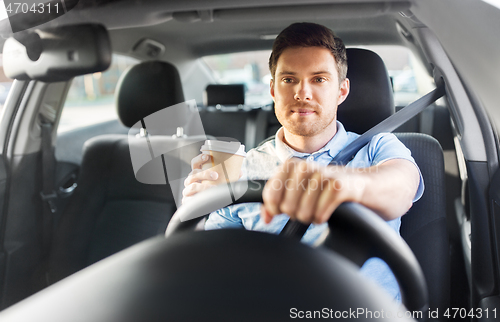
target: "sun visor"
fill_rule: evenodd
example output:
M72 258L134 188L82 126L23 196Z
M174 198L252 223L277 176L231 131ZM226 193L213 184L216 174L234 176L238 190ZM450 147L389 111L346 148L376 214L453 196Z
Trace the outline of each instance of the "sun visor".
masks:
M3 65L6 76L13 79L24 80L38 80L46 82L55 82L68 80L75 76L102 71L108 68L111 62L112 53L108 33L104 26L96 24L82 24L42 30L36 30L17 34L6 40L3 50Z

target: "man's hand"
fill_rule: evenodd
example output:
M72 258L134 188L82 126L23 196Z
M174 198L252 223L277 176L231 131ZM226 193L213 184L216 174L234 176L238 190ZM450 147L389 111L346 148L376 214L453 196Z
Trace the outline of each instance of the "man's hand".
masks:
M214 182L218 179L218 173L209 169L207 170L202 170L202 166L207 162L209 162L210 158L207 154L201 154L192 159L191 164L192 170L184 182L185 187L182 193L183 196L182 201L183 205L191 197L197 193L204 190L216 185Z
M387 161L382 164L364 169L335 166L322 166L297 159L290 159L282 165L277 174L267 182L263 192L264 205L261 210L261 216L266 223L270 222L273 216L284 213L295 219L307 224L312 223L320 224L327 221L335 209L343 202L358 202L373 210L386 220L394 219L402 215L411 207L413 198L418 188L419 176L416 166L409 161L402 159L395 159Z
M285 213L293 219L306 223L324 223L332 213L342 202L347 201L360 202L364 187L359 178L346 175L344 167L331 166L327 167L293 158L284 163L277 174L267 182L263 192L264 205L262 209L262 215L265 222L269 223L274 215ZM353 184L358 179L358 190Z

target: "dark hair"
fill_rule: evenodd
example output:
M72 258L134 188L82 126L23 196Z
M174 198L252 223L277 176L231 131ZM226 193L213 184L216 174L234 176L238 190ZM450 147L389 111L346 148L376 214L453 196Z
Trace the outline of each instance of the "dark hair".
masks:
M269 69L274 80L278 59L284 50L291 47L321 47L330 50L335 60L339 79L339 83L346 78L347 70L347 63L346 50L343 41L333 33L333 31L326 27L318 24L305 22L303 23L294 23L283 30L274 41L271 55L269 59Z

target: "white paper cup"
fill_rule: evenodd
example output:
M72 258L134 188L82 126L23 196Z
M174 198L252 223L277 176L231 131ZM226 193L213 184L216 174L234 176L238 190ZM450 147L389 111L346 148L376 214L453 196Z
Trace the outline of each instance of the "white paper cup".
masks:
M210 161L203 164L202 169L210 169L217 172L219 176L215 183L219 184L224 183L237 181L240 176L243 161L246 156L245 150L245 146L238 142L230 142L214 140L206 140L204 145L200 148L202 153L210 156Z

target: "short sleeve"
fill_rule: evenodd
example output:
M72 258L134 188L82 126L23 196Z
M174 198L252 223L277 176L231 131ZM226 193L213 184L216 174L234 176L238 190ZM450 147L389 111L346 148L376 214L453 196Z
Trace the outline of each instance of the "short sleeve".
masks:
M424 180L419 168L414 159L411 155L411 151L392 133L382 133L373 137L368 146L368 155L372 165L377 165L393 159L404 159L413 163L417 169L420 177L419 185L413 201L414 202L420 199L424 191Z

